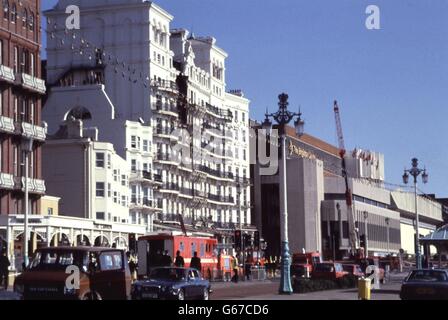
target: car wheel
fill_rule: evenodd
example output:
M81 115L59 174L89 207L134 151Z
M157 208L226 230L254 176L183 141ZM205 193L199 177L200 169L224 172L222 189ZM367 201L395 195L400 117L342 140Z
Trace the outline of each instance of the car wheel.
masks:
M185 293L183 289L182 288L179 292L178 296L178 300L181 301L185 300Z
M208 288L204 288L202 298L202 300L209 300L209 290Z

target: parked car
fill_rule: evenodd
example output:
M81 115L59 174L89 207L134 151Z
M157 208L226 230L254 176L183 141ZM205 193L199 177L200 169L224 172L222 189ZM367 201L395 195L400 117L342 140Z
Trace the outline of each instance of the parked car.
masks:
M203 279L201 274L198 270L189 268L180 268L166 267L164 268L156 268L151 271L148 278L137 281L132 287L132 298L136 300L188 300L192 299L203 300L208 300L211 290L210 281Z
M364 277L364 273L361 267L357 264L343 264L342 266L344 271L345 271L349 274L359 277Z
M323 262L325 263L320 263L315 265L312 275L313 280L314 279L335 280L341 278L342 278L347 275L348 275L348 272L344 271L341 263Z
M404 281L401 288L400 297L403 300L448 300L448 270L421 269L412 271Z
M23 300L63 300L67 299L74 300L119 300L130 299L131 293L131 276L125 251L117 249L93 247L55 247L38 249L35 253L30 265L15 279L14 290ZM66 269L71 266L76 266L79 271L79 288L71 288L66 286L66 281L70 274Z

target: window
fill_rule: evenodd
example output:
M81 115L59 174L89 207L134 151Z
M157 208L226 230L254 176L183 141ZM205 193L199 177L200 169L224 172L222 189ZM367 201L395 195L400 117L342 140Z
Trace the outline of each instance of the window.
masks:
M145 152L149 152L149 140L143 140L143 151Z
M29 20L29 29L30 31L34 31L34 13L30 13Z
M29 74L34 77L35 75L35 65L34 67L35 61L35 57L33 53L30 54L29 70Z
M136 149L137 147L137 137L135 136L131 136L131 148Z
M11 12L11 21L12 23L16 23L17 19L17 7L15 3L12 5Z
M105 195L105 183L103 182L97 182L96 185L96 196L99 197L104 197Z
M105 213L103 212L96 212L96 219L99 220L105 220Z
M134 159L132 159L131 162L131 170L132 172L136 172L137 170L137 161Z
M8 20L9 18L9 1L7 0L3 0L3 5L4 15L4 19Z
M126 186L126 175L121 175L121 184L122 186Z
M126 196L122 196L121 198L121 202L122 206L127 206Z
M116 192L114 192L113 195L113 199L114 203L118 203L119 199L118 197L118 193Z
M111 169L111 156L109 153L107 156L107 165L108 169Z
M14 47L14 66L13 66L15 74L16 73L18 73L19 69L18 71L19 57L19 51L18 47Z
M53 214L53 208L47 208L47 215L52 216Z
M26 9L25 8L22 14L22 27L25 28L26 28L28 20L28 13Z
M104 168L104 165L105 157L104 153L101 153L97 152L96 155L96 167L99 168Z
M112 194L111 195L112 191L112 188L110 183L109 182L107 186L108 188L108 197L110 198Z

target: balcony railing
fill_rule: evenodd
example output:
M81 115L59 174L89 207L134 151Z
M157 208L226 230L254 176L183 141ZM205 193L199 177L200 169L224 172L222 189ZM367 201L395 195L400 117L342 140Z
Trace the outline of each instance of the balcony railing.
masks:
M203 191L198 190L194 190L194 197L207 198L207 193Z
M169 104L165 104L161 102L157 101L155 105L156 105L156 110L158 111L162 111L169 112L177 114L178 112L177 106Z
M14 189L15 186L14 179L13 175L4 173L0 173L0 189Z
M234 198L230 196L224 196L220 195L208 194L208 199L212 201L224 203L234 203Z
M165 183L164 185L163 183L162 189L166 190L179 192L180 190L180 188L178 184L172 183Z
M46 190L45 182L42 180L29 178L28 181L28 190L30 193L41 194L45 194ZM15 177L14 180L15 184L15 188L20 190L24 192L26 183L25 182L25 177Z
M191 196L195 195L194 194L194 190L189 188L185 188L184 187L180 188L180 193L184 195Z
M211 105L207 103L206 106L206 110L210 113L216 116L223 118L228 121L230 121L234 118L233 117L230 110L225 110Z
M233 179L233 173L229 172L223 172L218 170L212 169L203 165L198 165L197 167L196 165L196 170L206 173L215 177L226 179Z
M157 160L162 161L179 162L181 162L181 158L180 156L176 156L171 154L159 152L157 155Z
M132 170L130 176L130 180L131 182L135 181L139 181L143 180L153 182L161 182L161 178L160 176L160 181L158 180L156 180L156 175L153 175L151 172L147 171L142 171Z
M45 94L46 92L46 88L45 81L41 79L37 78L25 73L21 73L20 77L16 78L16 81L19 81L19 84L26 89L31 90L29 91L35 92L41 94Z
M15 132L15 128L14 121L12 118L4 117L5 116L0 116L0 132L13 133Z
M30 138L41 141L45 141L46 137L47 129L42 127L31 124L27 122L21 122L21 123L20 127L22 136L23 136L30 139Z
M16 78L13 69L3 65L0 65L0 79L9 83L15 83Z
M137 196L132 196L131 199L131 207L137 208L148 209L160 209L162 208L161 204L161 200L160 202L159 199L155 199L139 198L135 197Z
M174 134L174 130L171 128L167 127L157 126L156 131L156 133L160 135L160 134L165 135L172 135Z
M151 83L151 86L156 87L159 89L166 89L178 91L178 87L177 84L173 81L166 80L156 81L153 80Z

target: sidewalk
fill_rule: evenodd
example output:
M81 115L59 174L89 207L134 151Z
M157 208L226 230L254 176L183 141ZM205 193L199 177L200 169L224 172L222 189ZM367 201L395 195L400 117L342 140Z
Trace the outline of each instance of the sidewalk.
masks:
M11 287L6 291L0 288L0 300L19 300L18 296L14 293L12 287Z

